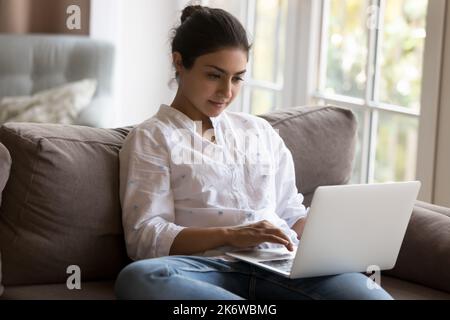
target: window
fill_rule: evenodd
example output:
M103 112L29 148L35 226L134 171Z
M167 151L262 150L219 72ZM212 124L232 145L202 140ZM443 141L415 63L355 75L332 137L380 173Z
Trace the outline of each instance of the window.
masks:
M431 202L434 190L434 178L441 67L446 6L446 0L219 0L208 0L202 4L225 9L238 16L253 37L254 48L250 60L250 68L240 101L235 102L235 109L256 114L264 113L274 109L309 104L331 104L351 108L359 121L358 140L352 183L365 183L421 179L422 187L419 198Z
M421 99L422 69L426 34L426 19L429 0L367 0L322 0L322 31L319 79L315 98L320 102L347 106L354 111L359 121L359 140L352 182L357 183L415 180L416 176L416 166Z
M250 41L253 45L249 62L248 71L242 91L240 96L240 100L235 102L232 108L235 110L249 112L256 115L266 113L283 105L284 82L285 82L284 76L285 66L287 25L288 17L288 0L250 0L246 1L238 0L211 0L205 1L201 4L225 9L240 19L246 29L249 33Z

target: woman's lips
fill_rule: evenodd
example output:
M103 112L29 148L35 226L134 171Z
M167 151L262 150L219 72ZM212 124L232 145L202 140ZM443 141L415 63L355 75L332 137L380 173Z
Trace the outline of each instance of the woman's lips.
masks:
M209 103L219 108L226 106L226 103L222 102L218 102L210 100L208 100Z

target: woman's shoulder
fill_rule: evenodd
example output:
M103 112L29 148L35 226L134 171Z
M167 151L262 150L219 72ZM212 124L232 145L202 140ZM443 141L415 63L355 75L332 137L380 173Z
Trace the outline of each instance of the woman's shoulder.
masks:
M130 134L132 133L137 134L135 133L150 134L162 134L166 132L170 129L169 127L169 123L164 122L161 118L157 117L157 115L155 115L151 117L136 125L130 130Z
M155 146L165 145L170 135L168 125L156 117L151 117L136 125L132 127L124 141L123 146L131 145L135 146L139 145L141 148Z

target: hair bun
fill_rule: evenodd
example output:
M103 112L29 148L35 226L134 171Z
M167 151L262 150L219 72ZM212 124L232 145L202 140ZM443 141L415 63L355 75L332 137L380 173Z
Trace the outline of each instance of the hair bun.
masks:
M181 17L181 23L183 23L194 14L194 13L198 11L202 11L204 8L203 6L199 5L190 5L188 6L187 6L183 9Z

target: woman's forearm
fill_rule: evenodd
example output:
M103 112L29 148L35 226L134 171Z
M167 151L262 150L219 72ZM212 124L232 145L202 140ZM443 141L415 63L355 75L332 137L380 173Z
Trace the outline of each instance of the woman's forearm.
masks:
M186 228L180 231L173 241L169 255L189 255L213 249L222 246L227 245L227 238L228 232L226 228L216 227L218 228Z
M186 228L180 231L173 241L169 255L192 255L223 246L230 246L238 248L244 248L253 247L265 242L275 243L285 245L288 250L292 251L293 248L289 238L283 231L266 220L264 220L250 224L231 227L201 228ZM294 227L300 225L298 221Z

